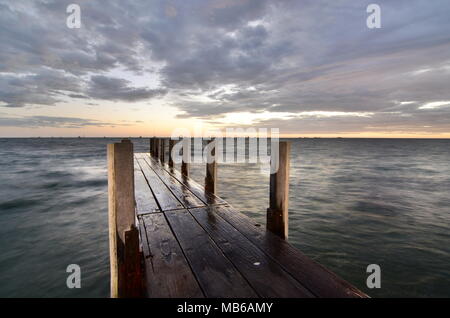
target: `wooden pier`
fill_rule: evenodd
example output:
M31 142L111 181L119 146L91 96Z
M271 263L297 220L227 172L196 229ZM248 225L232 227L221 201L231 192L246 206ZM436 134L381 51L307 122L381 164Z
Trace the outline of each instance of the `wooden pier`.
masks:
M217 178L217 166L215 162L206 164L205 187L188 177L188 162L182 164L182 173L174 168L174 164L169 152L167 164L164 159L165 145L172 149L174 142L156 138L151 140L150 153L133 153L133 144L127 140L108 146L110 243L111 263L111 297L118 297L184 298L221 297L308 297L367 297L364 293L303 254L284 239L287 235L287 197L289 173L289 144L280 142L280 171L271 176L271 204L267 211L267 228L251 220L215 194Z

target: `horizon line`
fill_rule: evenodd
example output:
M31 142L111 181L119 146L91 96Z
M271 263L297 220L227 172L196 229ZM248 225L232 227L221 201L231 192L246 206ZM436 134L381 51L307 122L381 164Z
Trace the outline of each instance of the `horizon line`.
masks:
M153 136L0 136L0 139L51 139L55 138L60 139L117 139L122 138L139 139L162 138L172 138L169 136L158 136ZM324 136L326 137L318 136L312 137L302 136L294 137L290 136L288 137L280 136L279 139L424 139L437 140L435 139L445 140L450 139L450 137L342 137L340 136L334 137ZM234 137L243 138L263 138L265 137L244 136L237 136L221 137L224 138L236 138ZM191 138L209 138L206 136L191 136Z

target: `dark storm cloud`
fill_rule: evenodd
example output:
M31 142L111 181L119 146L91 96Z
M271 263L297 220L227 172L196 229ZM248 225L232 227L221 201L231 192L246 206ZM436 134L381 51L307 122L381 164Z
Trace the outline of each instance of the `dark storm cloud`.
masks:
M87 91L88 95L97 99L104 99L118 101L129 101L131 102L150 98L156 96L160 96L165 94L167 90L161 89L154 89L136 88L130 87L129 81L122 79L114 78L103 76L92 76L89 87Z
M37 1L0 1L0 35L2 42L0 53L0 100L4 106L19 107L35 104L52 105L67 98L134 102L163 96L182 111L177 117L199 117L213 121L229 112L260 112L264 111L298 113L309 111L356 112L369 112L374 114L368 117L313 118L270 122L292 130L304 131L300 126L313 130L323 127L329 131L362 130L396 127L405 131L426 125L439 130L448 130L449 107L436 110L419 109L421 105L431 102L450 100L450 21L448 17L450 2L443 0L430 1L420 0L376 1L382 8L382 29L371 30L366 27L366 7L370 2L358 1L231 0L151 1L79 1L82 15L82 28L69 30L65 24L67 5L74 1ZM158 76L159 86L148 87L119 76L118 68L141 76ZM400 104L407 101L415 103Z
M0 101L4 103L8 107L20 107L31 104L52 105L61 99L63 92L69 92L78 93L82 91L81 83L76 77L64 75L64 72L47 69L42 69L38 74L26 74L3 73L0 77Z

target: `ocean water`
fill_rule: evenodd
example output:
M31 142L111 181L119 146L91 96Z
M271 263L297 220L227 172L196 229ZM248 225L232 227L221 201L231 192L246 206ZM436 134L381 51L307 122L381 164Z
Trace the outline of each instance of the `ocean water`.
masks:
M354 139L292 139L289 221L289 241L305 253L373 297L450 297L450 140ZM108 247L106 145L120 139L0 139L0 297L109 297L109 252ZM268 205L269 168L259 164L220 164L218 194L255 221L265 223L265 212ZM368 264L378 264L381 268L381 289L366 288L366 269ZM78 264L81 268L81 289L67 289L66 284L68 264ZM204 165L192 165L192 177L201 183L204 177ZM133 139L136 151L148 151L148 139Z

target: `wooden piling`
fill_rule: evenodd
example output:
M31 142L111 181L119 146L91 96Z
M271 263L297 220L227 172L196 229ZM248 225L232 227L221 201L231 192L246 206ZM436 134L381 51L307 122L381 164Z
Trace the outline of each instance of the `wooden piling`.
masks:
M155 138L155 151L154 155L156 159L159 159L160 153L160 138Z
M137 297L141 296L142 279L141 274L138 231L135 224L134 178L134 169L133 144L128 140L122 140L121 143L108 144L107 149L108 171L109 220L110 265L111 285L111 297L115 298L120 297Z
M173 168L174 167L174 163L172 153L173 148L175 144L175 140L169 139L169 155L168 153L169 159L168 161L169 167Z
M210 140L207 146L207 160L206 167L205 188L206 190L215 194L216 194L217 188L217 169L216 146L216 140L215 138L211 140Z
M183 152L182 156L182 160L181 171L182 175L189 177L189 165L191 158L191 138L184 137L182 141L183 143L182 152Z
M166 160L166 138L161 138L161 150L159 154L159 158L163 164Z
M276 171L271 171L270 180L270 205L267 211L267 229L284 239L288 239L288 210L289 188L290 153L290 142L282 141L284 142L279 142L278 156L272 148L271 155L271 167L277 167Z
M149 150L150 156L153 156L153 150L154 138L152 138L154 137L150 138L149 143Z
M156 155L156 137L153 137L153 141L152 154L154 158Z

